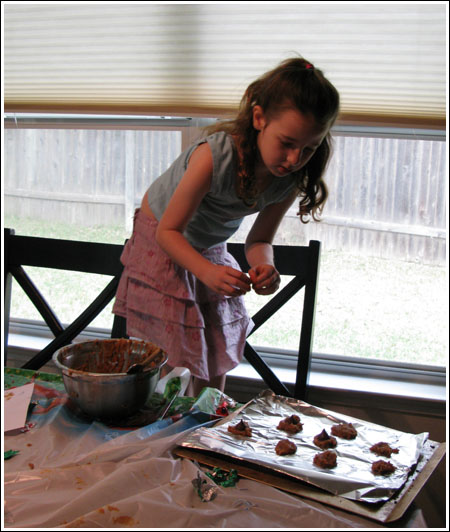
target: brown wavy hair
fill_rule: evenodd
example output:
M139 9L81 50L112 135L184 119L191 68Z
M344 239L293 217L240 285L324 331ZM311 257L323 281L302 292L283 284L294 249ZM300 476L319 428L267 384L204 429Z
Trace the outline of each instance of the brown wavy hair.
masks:
M295 57L284 61L275 68L260 77L249 85L240 103L238 114L234 120L220 122L206 129L208 134L223 130L235 137L238 151L241 155L238 170L238 194L247 205L254 205L258 195L255 173L255 165L258 157L257 140L258 131L253 128L253 106L260 105L269 121L287 108L294 108L305 114L311 113L319 126L331 128L339 113L339 94L335 87L326 79L322 71L303 58ZM300 200L298 213L302 222L307 223L308 214L318 221L317 215L321 213L328 196L328 190L323 178L332 150L331 136L329 132L306 165L292 175L296 178Z

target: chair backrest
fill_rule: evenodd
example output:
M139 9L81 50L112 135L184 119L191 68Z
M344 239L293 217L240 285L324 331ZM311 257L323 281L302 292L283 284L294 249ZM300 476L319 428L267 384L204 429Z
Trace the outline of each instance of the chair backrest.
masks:
M15 278L39 312L56 338L26 363L22 368L37 370L51 360L54 352L62 346L70 344L95 318L108 304L114 298L123 267L120 261L123 245L75 241L15 235L13 230L4 228L4 275L5 313L4 317L5 359L6 364L12 278ZM111 281L83 312L65 329L50 306L25 271L25 266L30 266L107 275L113 277ZM115 316L112 337L126 337L125 319Z
M72 342L114 298L123 268L120 261L123 245L75 241L15 235L12 229L4 229L5 294L5 307L4 325L5 337L5 364L7 353L7 340L12 277L14 277L38 310L56 338L28 361L22 368L37 370L50 360L56 350ZM281 275L293 276L292 280L266 303L252 318L255 325L250 335L260 327L289 300L303 288L305 289L302 318L299 324L299 344L295 387L292 389L281 382L247 340L245 348L244 356L255 369L269 388L279 395L291 396L301 399L306 399L312 346L316 297L320 257L320 241L310 241L309 246L274 246L274 257L277 268ZM30 266L108 275L113 277L106 287L79 316L68 326L64 328L51 308L22 267ZM248 270L243 244L228 243L228 250L236 258L244 272ZM115 315L111 336L115 338L126 337L126 324L124 318Z
M270 389L279 395L290 396L305 400L307 396L308 379L310 368L314 326L315 309L320 260L320 241L310 241L308 246L288 246L274 245L274 257L277 268L281 275L293 276L292 280L269 300L253 317L255 325L250 334L254 332L262 325L289 300L304 287L304 294L302 320L299 324L299 344L295 385L292 390L282 382L262 359L247 340L244 355L247 360L255 369ZM228 250L237 260L244 272L248 267L243 244L228 244Z

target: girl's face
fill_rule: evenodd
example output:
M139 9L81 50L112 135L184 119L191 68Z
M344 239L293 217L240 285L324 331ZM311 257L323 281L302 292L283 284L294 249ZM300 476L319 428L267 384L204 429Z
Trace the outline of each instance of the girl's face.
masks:
M328 128L317 125L314 117L310 114L304 114L293 108L287 108L270 120L267 119L261 107L256 105L253 110L253 125L258 132L257 144L262 162L269 172L276 177L283 177L302 168L309 161L328 133Z

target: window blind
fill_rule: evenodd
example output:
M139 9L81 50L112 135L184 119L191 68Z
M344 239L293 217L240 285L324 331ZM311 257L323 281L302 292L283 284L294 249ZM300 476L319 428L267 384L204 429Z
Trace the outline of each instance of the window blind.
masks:
M447 3L325 3L282 2L274 3L228 3L160 4L132 3L4 4L4 105L7 112L50 112L117 113L177 116L228 116L234 112L247 85L258 76L287 57L302 55L321 69L340 91L342 104L339 123L365 123L445 128L446 106L446 33Z

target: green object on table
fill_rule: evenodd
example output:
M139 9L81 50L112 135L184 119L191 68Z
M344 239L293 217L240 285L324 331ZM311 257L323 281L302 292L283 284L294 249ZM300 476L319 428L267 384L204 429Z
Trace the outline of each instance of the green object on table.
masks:
M40 371L28 370L20 368L14 368L4 367L4 389L20 386L27 384L31 381L46 385L63 392L65 391L63 380L61 375L57 374L41 372Z
M163 402L161 408L158 412L157 416L157 420L161 420L165 418L168 414L179 394L181 390L181 381L180 377L174 377L167 382L165 388L163 395Z
M176 377L169 379L165 387L164 394L163 394L165 398L169 400L171 399L180 392L181 388L181 378L179 377Z
M7 460L11 458L20 452L21 451L7 450L9 451L4 451L4 460Z
M229 471L225 471L221 469L216 467L212 472L206 472L206 475L210 478L217 484L223 487L231 487L235 486L239 479L237 471L234 468Z
M205 479L201 477L200 472L197 472L197 476L192 482L193 487L199 496L202 502L208 502L214 499L217 495L217 488L214 484L209 484Z

